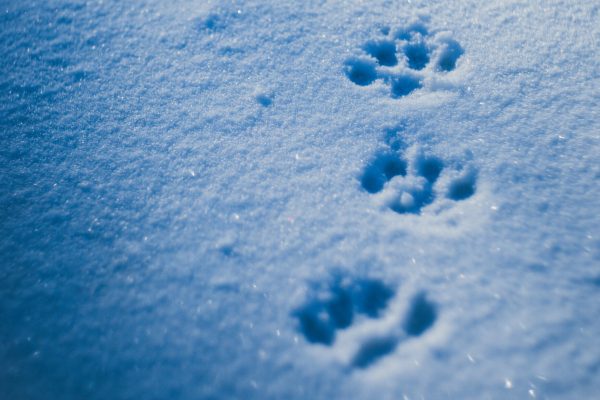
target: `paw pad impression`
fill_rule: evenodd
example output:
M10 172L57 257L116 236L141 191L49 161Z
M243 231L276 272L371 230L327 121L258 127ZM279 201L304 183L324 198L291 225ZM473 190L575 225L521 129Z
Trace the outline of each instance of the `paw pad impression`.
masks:
M453 71L457 66L457 62L464 52L460 44L446 33L431 33L423 23L418 22L410 25L391 34L388 29L383 30L385 37L369 41L362 46L363 55L345 60L345 73L349 80L360 86L367 86L380 79L390 86L390 94L392 98L399 98L409 95L415 90L423 88L426 78L434 74L441 74Z
M452 171L455 176L451 179L447 179L445 185L439 185L439 179L446 168L445 162L440 158L413 148L410 157L406 157L406 152L396 149L389 148L386 150L375 154L365 167L359 179L363 189L370 194L379 196L390 209L400 214L420 214L423 208L433 203L443 194L445 198L456 202L468 199L476 192L477 171L472 167L464 168L460 173Z

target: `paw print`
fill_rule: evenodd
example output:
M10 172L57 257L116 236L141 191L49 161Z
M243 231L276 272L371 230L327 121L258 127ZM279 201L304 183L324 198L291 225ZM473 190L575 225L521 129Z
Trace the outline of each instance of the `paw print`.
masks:
M348 59L345 64L345 74L355 84L361 86L367 86L379 79L390 86L390 93L392 98L399 98L409 95L415 90L425 88L429 79L455 70L458 61L464 52L460 44L447 33L442 32L436 33L430 32L423 23L417 22L392 34L386 28L382 31L384 38L370 41L364 44L362 48L365 54Z
M361 186L367 192L376 196L379 201L385 206L399 214L420 214L423 208L433 203L441 197L453 202L465 200L472 196L476 191L477 170L471 166L463 166L461 170L446 170L444 161L440 158L422 151L418 146L413 146L404 152L397 148L390 147L374 156L364 169L360 179Z
M394 294L393 290L377 279L358 279L344 278L337 276L328 285L317 285L313 291L312 298L293 314L298 318L300 330L309 343L318 343L330 346L334 343L337 330L349 328L358 316L365 316L369 318L377 318Z
M298 321L298 328L309 344L335 347L338 330L352 330L356 324L373 325L387 313L388 304L396 295L392 288L380 280L367 278L353 278L338 275L326 284L315 284L306 302L292 313ZM434 325L438 314L437 306L430 300L425 292L418 292L410 298L410 302L404 309L404 316L400 318L394 317L394 323L388 327L386 332L374 334L372 329L366 329L368 335L359 337L354 345L347 346L355 349L353 353L346 361L349 368L364 369L370 367L383 357L394 352L402 342L421 336Z

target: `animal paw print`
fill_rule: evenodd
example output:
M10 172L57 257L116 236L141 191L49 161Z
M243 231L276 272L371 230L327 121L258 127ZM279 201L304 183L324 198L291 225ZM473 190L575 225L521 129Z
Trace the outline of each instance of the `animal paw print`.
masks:
M394 290L380 280L372 279L355 279L337 276L328 285L319 285L314 288L307 302L296 310L293 314L298 320L299 329L309 343L331 347L335 345L337 330L350 330L358 319L362 316L366 317L367 324L382 317L395 295ZM374 364L383 357L392 353L403 341L421 336L434 325L438 313L436 305L429 300L425 292L419 292L413 296L405 312L404 318L397 320L384 335L369 335L360 339L353 356L349 358L348 366L352 368L364 369Z
M395 293L381 281L373 279L353 279L336 277L328 286L315 288L313 298L294 313L298 319L301 332L310 343L320 343L330 346L334 343L337 330L350 327L357 316L363 315L369 318L377 318Z
M445 174L445 165L441 158L423 152L418 147L414 146L403 154L399 150L392 147L375 155L365 168L360 179L362 188L370 194L376 194L381 202L392 210L400 214L420 214L423 208L433 203L438 197L438 193L445 193L445 198L455 202L467 199L475 193L477 173L473 167L467 167L459 171L452 171Z
M430 32L423 23L417 22L392 34L386 28L382 31L384 38L367 42L362 48L366 55L348 59L345 64L345 74L354 83L360 86L367 86L379 79L390 86L391 98L400 98L408 95L414 91L423 88L427 84L428 78L453 71L457 66L457 62L464 52L459 43L446 33L442 32L436 33Z

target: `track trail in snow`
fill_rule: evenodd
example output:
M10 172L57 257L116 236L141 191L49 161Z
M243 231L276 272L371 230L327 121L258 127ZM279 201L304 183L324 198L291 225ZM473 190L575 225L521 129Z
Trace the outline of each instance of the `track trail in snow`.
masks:
M450 163L435 155L423 150L419 143L412 142L402 128L386 131L383 148L373 155L360 176L360 187L374 197L384 210L388 209L401 216L405 214L419 215L441 197L456 202L467 200L476 193L478 172L466 159ZM415 22L392 33L388 26L381 29L382 38L369 41L361 48L366 56L347 58L344 68L347 78L357 85L365 87L379 80L390 87L390 97L400 99L422 90L431 90L426 84L431 78L442 79L457 68L457 63L465 50L447 32L433 33L421 22ZM388 303L396 296L396 292L381 280L361 277L333 276L330 283L313 285L313 290L306 303L292 313L298 320L300 331L309 343L332 347L336 346L336 333L341 330L352 330L358 319L363 324L377 323L388 312ZM350 369L364 369L376 364L379 360L395 351L403 342L415 339L424 334L436 323L438 306L428 299L427 291L420 290L402 300L403 317L391 316L394 321L383 333L370 334L354 341L354 355L345 361Z

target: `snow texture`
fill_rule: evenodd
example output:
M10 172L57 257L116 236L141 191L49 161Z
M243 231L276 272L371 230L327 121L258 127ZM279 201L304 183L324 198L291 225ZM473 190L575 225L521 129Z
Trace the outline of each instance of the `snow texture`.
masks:
M600 393L600 68L600 7L597 1L535 0L448 1L404 0L343 1L67 0L3 0L0 11L0 399L31 400L66 399L593 399Z

